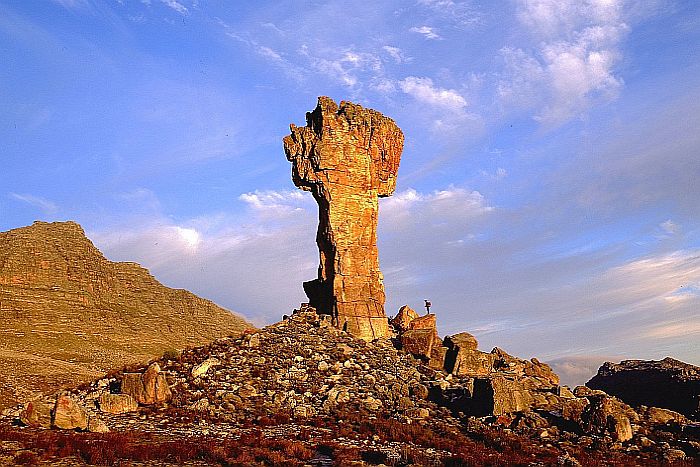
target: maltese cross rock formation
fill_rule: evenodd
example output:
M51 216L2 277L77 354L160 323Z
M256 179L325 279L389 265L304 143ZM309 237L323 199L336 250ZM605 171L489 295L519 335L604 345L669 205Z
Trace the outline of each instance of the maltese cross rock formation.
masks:
M317 107L306 115L307 125L303 127L290 126L292 133L284 138L284 148L287 158L292 164L292 177L296 186L312 193L319 206L319 222L316 240L320 251L320 263L317 279L304 283L304 288L312 306L321 313L330 314L335 325L362 339L369 340L389 336L388 322L384 310L385 296L376 243L377 235L378 198L390 196L395 190L397 173L404 142L403 134L393 120L376 111L343 100L339 106L329 97L319 97Z

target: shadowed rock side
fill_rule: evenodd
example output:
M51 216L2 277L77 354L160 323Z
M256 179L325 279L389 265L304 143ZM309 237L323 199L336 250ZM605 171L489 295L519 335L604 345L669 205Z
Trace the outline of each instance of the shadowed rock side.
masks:
M112 367L144 361L163 354L165 350L203 344L219 337L239 334L251 325L232 313L187 291L166 288L136 263L115 263L107 260L85 235L81 227L73 222L35 222L33 225L0 233L0 406L8 406L42 391L54 391L59 387L93 379Z
M635 406L652 406L665 408L673 410L700 421L700 368L668 357L659 361L627 360L623 361L618 364L607 362L599 368L598 374L585 384L590 388L602 390L623 400L628 404Z
M317 241L320 252L320 263L317 279L303 284L311 305L322 313L332 315L336 326L358 337L369 340L387 336L389 332L387 320L384 310L385 296L376 243L377 233L378 198L391 195L395 191L397 173L403 145L403 134L393 121L376 111L343 101L339 106L328 97L319 97L316 109L306 115L307 124L304 128L291 125L291 135L284 138L284 147L287 158L292 164L292 176L296 186L312 193L319 206L319 221Z

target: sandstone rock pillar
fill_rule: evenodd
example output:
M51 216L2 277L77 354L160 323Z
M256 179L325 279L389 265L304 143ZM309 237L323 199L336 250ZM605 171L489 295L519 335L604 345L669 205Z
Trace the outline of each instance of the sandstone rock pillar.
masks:
M319 206L319 223L316 240L320 251L320 263L317 279L304 283L305 292L318 312L332 315L335 325L358 337L369 340L387 336L389 332L387 318L384 311L385 296L376 243L378 206L378 198L389 196L395 191L397 173L403 145L403 134L394 121L378 112L349 102L341 102L339 106L329 97L319 97L317 107L306 115L306 127L291 126L291 134L283 139L286 157L292 164L292 177L296 186L312 193Z

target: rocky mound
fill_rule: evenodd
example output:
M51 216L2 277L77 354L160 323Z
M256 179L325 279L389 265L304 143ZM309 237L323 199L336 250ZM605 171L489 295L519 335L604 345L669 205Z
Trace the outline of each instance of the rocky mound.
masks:
M700 427L674 411L650 408L638 411L604 392L578 386L573 392L558 385L556 375L536 360L524 361L495 348L491 353L478 352L476 339L465 333L445 338L446 349L456 355L448 360L452 372L431 367L429 359L406 352L411 322L434 321L420 317L408 320L407 330L397 329L397 338L366 342L332 326L331 318L304 307L283 321L242 337L220 339L207 345L154 361L148 366L125 368L80 389L35 401L20 409L5 412L9 419L18 418L27 426L134 433L171 440L207 436L206 445L226 453L227 465L234 464L241 447L229 447L255 432L260 440L294 440L305 453L333 452L335 461L346 451L395 465L530 465L535 459L542 465L653 465L657 461L679 460L698 456Z
M115 263L107 260L85 235L81 227L73 222L52 223L36 222L33 225L0 233L0 408L25 400L36 392L53 391L62 386L92 380L112 368L151 359L167 350L202 344L222 336L235 335L252 326L239 317L207 300L198 297L189 292L165 287L136 263Z
M666 408L679 412L689 417L700 421L700 368L668 357L659 361L627 360L623 361L618 364L607 362L600 367L597 374L585 385L591 388L602 390L619 398L633 406L650 406Z

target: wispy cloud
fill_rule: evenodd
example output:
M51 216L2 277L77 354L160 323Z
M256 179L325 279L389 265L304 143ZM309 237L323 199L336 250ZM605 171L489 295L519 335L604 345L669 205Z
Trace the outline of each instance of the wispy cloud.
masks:
M286 76L298 82L306 73L304 69L294 63L285 56L285 52L263 44L258 40L252 38L248 32L243 32L235 30L232 26L219 18L214 21L223 29L225 35L230 38L249 47L255 54L282 70ZM282 32L275 26L273 30ZM265 24L273 26L271 22Z
M405 56L404 52L398 47L385 45L381 48L394 60L395 63L400 64L410 62L411 58Z
M162 3L168 7L176 11L181 14L185 15L188 14L188 8L186 7L181 3L176 0L161 0Z
M382 61L373 53L357 51L353 48L348 48L328 49L320 53L312 53L308 47L302 46L299 53L308 58L311 65L316 71L321 73L347 87L353 88L361 84L359 78L367 72L372 76L377 76L381 75L382 67Z
M691 336L700 336L700 320L693 322L688 322L685 320L668 323L660 323L652 326L644 332L643 337L656 340L674 338L682 338L691 339Z
M447 22L462 28L471 27L476 25L483 24L484 20L483 15L480 10L473 1L469 0L464 1L444 0L418 0L418 3L431 9L433 13Z
M70 10L83 10L90 7L90 3L89 0L52 0L53 2L62 6Z
M669 219L661 223L659 226L665 234L669 235L673 235L679 232L680 228L680 226L676 223Z
M49 215L53 215L58 211L58 207L55 203L51 201L41 197L28 194L8 193L11 198L28 204L43 211L44 214Z
M430 40L439 40L443 38L438 34L436 29L432 27L423 25L425 26L421 26L411 27L408 31L422 35L425 39Z

